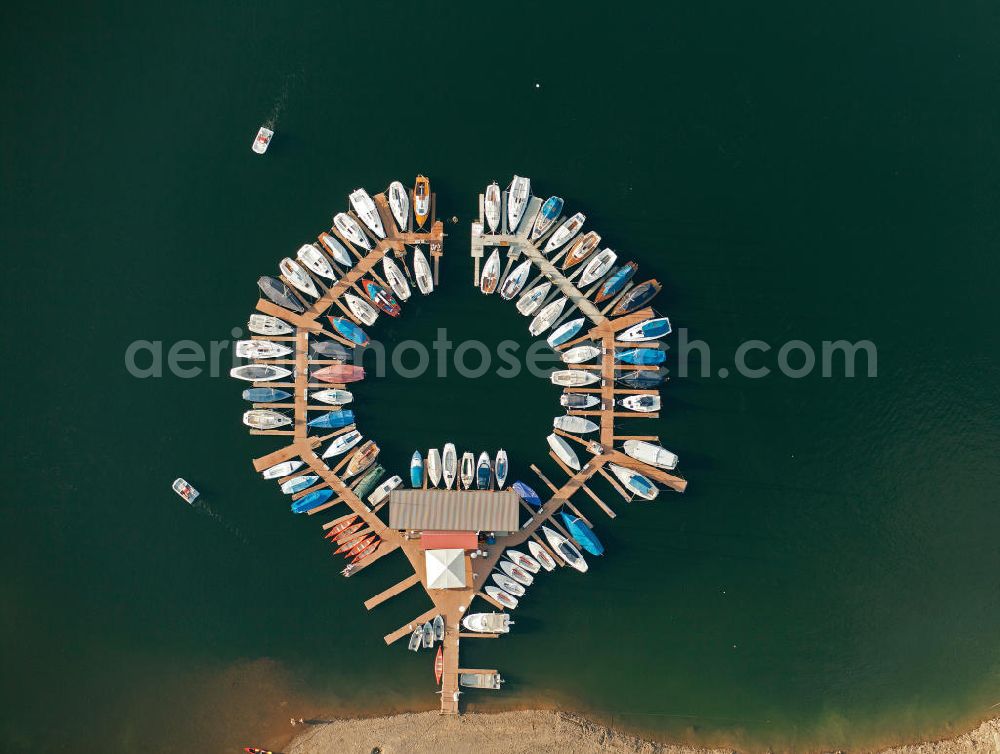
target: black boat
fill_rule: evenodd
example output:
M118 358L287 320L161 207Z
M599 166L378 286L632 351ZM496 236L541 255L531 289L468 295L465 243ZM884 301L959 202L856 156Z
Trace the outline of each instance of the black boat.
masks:
M326 358L338 360L347 362L352 360L352 351L339 343L332 341L317 341L311 343L310 347L314 354Z
M654 278L636 286L623 297L616 305L612 311L610 316L614 317L622 315L640 308L650 301L658 294L661 289L661 284Z
M656 387L663 383L667 378L667 370L635 370L620 375L617 380L621 384L634 389L646 389Z
M268 276L261 276L258 281L258 285L264 296L277 305L296 313L300 314L305 312L305 307L288 286L279 280Z

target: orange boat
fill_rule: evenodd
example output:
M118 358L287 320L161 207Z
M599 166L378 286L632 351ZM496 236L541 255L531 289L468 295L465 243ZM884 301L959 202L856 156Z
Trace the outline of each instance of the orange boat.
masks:
M373 553L380 546L380 541L376 541L370 545L364 550L358 554L351 560L351 564L355 565L365 558Z
M343 476L346 479L362 471L370 466L378 455L380 451L379 447L374 441L370 440L362 445L354 454L348 464Z
M435 657L434 670L436 682L440 686L443 675L443 646L439 646L438 650Z
M371 531L357 536L353 536L349 537L340 543L340 547L333 554L347 553L355 548L359 544L367 538L372 536Z
M600 243L602 237L594 231L591 231L574 240L568 249L567 253L562 262L562 269L566 270L581 262L589 256L597 247Z
M414 215L418 226L423 227L429 215L430 209L430 184L428 179L422 175L418 175L414 187L413 197Z
M366 548L376 539L376 535L370 534L368 536L345 553L345 558L350 558L361 552Z
M335 538L356 521L358 515L353 515L331 528L324 536L326 538Z
M364 526L364 522L360 522L353 524L338 534L334 539L335 544L342 544L350 539L350 537Z

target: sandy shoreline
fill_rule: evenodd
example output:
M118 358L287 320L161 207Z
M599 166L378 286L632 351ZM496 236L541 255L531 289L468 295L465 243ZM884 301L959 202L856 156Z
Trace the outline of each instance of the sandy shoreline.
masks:
M348 719L310 725L283 750L287 754L434 754L448 754L452 752L474 752L478 754L553 754L567 752L583 754L731 754L736 750L699 748L680 744L657 743L614 730L571 713L548 711L519 711L492 714L468 713L458 717L442 716L436 712L410 713L377 718ZM881 754L1000 754L1000 717L983 722L975 729L951 738L884 749Z

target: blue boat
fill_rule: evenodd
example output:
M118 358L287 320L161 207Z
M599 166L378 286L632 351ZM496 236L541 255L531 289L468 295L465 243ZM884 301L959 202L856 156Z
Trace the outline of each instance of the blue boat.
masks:
M485 451L480 454L477 465L476 478L477 489L488 489L492 478L492 466L489 455Z
M264 403L280 401L291 397L291 393L278 389L266 387L258 387L244 390L242 394L243 399L249 401L256 403Z
M329 500L333 496L333 491L329 489L322 489L311 492L291 504L291 512L298 514L305 513L315 508Z
M620 362L637 365L656 365L665 362L666 355L664 351L658 349L644 348L635 348L622 351L620 350L615 352L615 358Z
M617 294L634 275L637 270L637 264L630 261L615 272L605 281L595 299L595 303L599 303L608 299Z
M334 317L328 316L327 318L340 335L354 343L363 346L369 344L369 339L366 333L359 327L349 320L343 317Z
M535 508L540 508L543 504L535 491L522 481L515 481L512 487L516 494L529 505Z
M424 470L422 456L419 451L415 451L411 458L410 471L411 487L418 488L422 487Z
M541 237L559 216L564 206L564 201L561 197L553 196L544 202L536 219L530 235L533 240Z
M346 426L354 422L354 416L353 411L346 409L345 410L331 411L307 422L309 427L337 429Z
M548 337L547 341L550 347L554 348L572 339L582 328L586 319L581 317L565 323L559 327Z
M652 340L669 335L672 331L671 323L667 317L646 320L626 330L618 336L619 340L626 341L645 341Z
M580 517L574 516L569 514L561 510L560 515L564 525L576 542L587 552L598 557L604 553L604 546L593 532Z

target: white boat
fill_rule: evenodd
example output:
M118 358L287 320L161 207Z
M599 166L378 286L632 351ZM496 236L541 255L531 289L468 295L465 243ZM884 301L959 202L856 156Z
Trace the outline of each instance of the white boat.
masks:
M586 217L583 213L578 212L568 219L554 231L548 240L544 248L544 253L549 253L555 250L567 242L580 231L585 221Z
M533 540L528 540L528 548L532 555L545 570L551 572L556 568L557 564L541 544Z
M537 574L540 570L539 562L534 558L518 550L512 549L508 549L505 554L510 558L511 562L532 574Z
M545 280L524 293L520 297L516 305L517 310L524 316L530 316L541 306L542 302L549 291L551 287L551 281Z
M561 370L552 373L550 378L552 383L558 385L565 387L579 387L594 383L600 380L599 375L593 372L584 370Z
M547 341L549 345L553 349L569 340L581 330L585 322L585 318L581 317L565 322L557 328L548 336Z
M291 371L285 368L278 366L263 364L250 364L230 369L230 376L239 379L250 382L265 381L271 381L281 379L290 375Z
M344 293L343 296L345 302L351 313L363 323L367 325L373 325L378 317L378 311L366 301L351 293Z
M491 233L496 233L498 227L500 222L501 204L501 193L497 183L493 182L486 189L484 200L484 214Z
M480 633L488 633L505 634L510 632L509 626L514 623L510 620L510 616L504 613L471 613L465 615L462 619L462 626L470 631Z
M579 393L563 393L560 397L560 405L566 408L581 409L588 409L598 405L601 401L600 398L594 395Z
M336 228L347 240L356 245L368 250L372 248L371 243L355 219L346 213L341 212L334 216L334 224Z
M520 292L526 282L531 270L531 259L525 259L508 274L500 288L500 297L505 300L510 300Z
M341 389L323 389L313 392L309 392L308 397L327 404L336 405L343 405L349 403L353 400L353 394L347 390Z
M267 409L254 409L245 412L243 416L243 423L252 428L260 430L269 430L290 424L292 420L287 416L279 412Z
M335 438L323 453L322 456L324 459L341 455L353 448L361 441L362 437L361 433L356 430L352 430Z
M273 137L273 130L261 125L254 139L252 146L252 151L258 154L262 155L266 152Z
M626 454L637 460L652 466L672 471L678 465L678 456L660 446L648 442L633 440L626 440L623 447Z
M561 360L567 364L579 364L589 362L596 358L602 353L600 347L589 345L583 345L571 348L561 354Z
M338 239L331 235L325 232L320 234L320 241L337 264L346 268L350 268L353 264L353 260L350 253Z
M388 203L394 219L401 232L406 230L409 216L409 195L401 182L397 181L393 181L389 186L388 193Z
M269 467L261 472L264 479L275 479L288 476L296 471L304 465L304 462L300 460L289 460Z
M278 318L269 315L257 314L251 314L248 323L248 329L255 334L267 336L277 336L290 334L295 331L289 324Z
M619 404L630 410L642 413L650 413L658 411L661 406L661 400L660 395L650 394L644 395L631 395L621 400Z
M493 293L496 289L500 272L500 255L498 249L494 249L483 268L480 279L480 288L482 293L489 295Z
M297 259L306 267L319 276L327 279L334 283L337 280L336 275L327 257L318 249L312 244L303 244L297 252Z
M362 188L358 188L349 195L349 201L355 213L368 228L380 239L384 239L386 235L382 221L374 202L366 190Z
M457 453L454 444L450 443L446 443L443 450L442 457L442 477L446 488L450 490L454 484L457 472Z
M526 177L522 177L515 175L511 184L508 188L507 205L508 233L514 234L523 216L531 196L530 179Z
M266 340L241 340L236 342L235 349L236 356L243 358L277 358L291 353L292 349L283 344Z
M408 282L396 263L391 257L387 255L383 259L383 269L385 273L386 279L399 299L402 301L408 300L411 295L411 291Z
M442 470L440 453L437 448L432 448L428 450L426 462L427 465L426 470L428 480L434 488L438 487L441 481Z
M280 486L282 493L290 495L307 489L316 483L320 478L316 475L307 474L294 477L282 483Z
M522 597L525 593L524 587L516 581L502 573L493 572L491 575L492 580L507 593L517 597Z
M496 480L497 489L503 489L509 470L507 453L504 449L500 449L497 453L494 463L494 476Z
M414 273L418 287L422 294L430 294L434 289L434 284L430 266L419 245L414 248Z
M542 525L542 529L543 533L550 547L561 556L566 563L580 572L586 572L589 568L583 556L573 543L556 531L547 526Z
M515 609L519 603L517 599L498 587L493 585L487 585L484 590L486 594L505 607L511 609Z
M565 439L558 435L550 433L547 437L547 441L550 447L559 459L569 467L578 472L581 468L579 458L575 452Z
M599 425L591 420L581 416L573 415L565 415L553 418L553 426L558 429L576 434L586 434L599 430Z
M465 490L470 488L475 478L475 457L472 453L468 451L462 454L461 462L460 481Z
M172 488L187 504L192 504L198 498L200 493L189 483L184 478L176 478L172 484Z
M319 298L319 293L313 281L298 263L287 257L284 257L278 265L285 279L301 292L306 294L315 298Z
M394 475L388 480L379 485L368 497L369 504L374 507L380 503L388 497L391 491L402 485L402 478L398 475Z
M577 283L577 287L581 288L585 287L598 280L609 271L614 264L617 258L617 254L609 248L605 248L591 259L584 268Z
M626 488L637 495L647 500L652 500L657 497L659 490L652 481L640 473L613 463L607 464L610 469Z
M670 334L672 328L668 318L664 317L662 318L650 319L632 326L616 336L616 340L627 342L640 342L653 340Z
M507 560L501 560L498 565L508 577L525 586L530 586L533 582L533 577L528 571L513 563Z
M554 321L560 317L568 300L566 296L561 296L544 307L535 317L529 327L530 334L537 337L549 329Z

